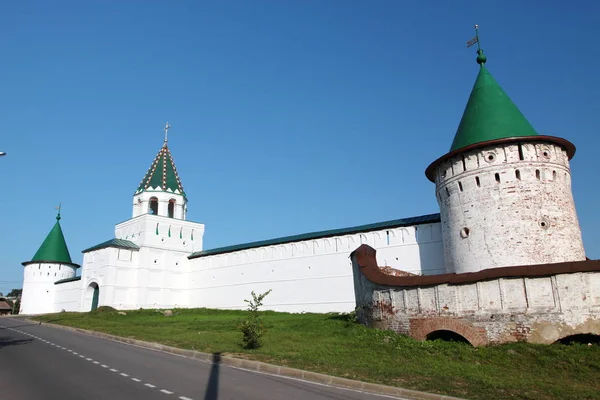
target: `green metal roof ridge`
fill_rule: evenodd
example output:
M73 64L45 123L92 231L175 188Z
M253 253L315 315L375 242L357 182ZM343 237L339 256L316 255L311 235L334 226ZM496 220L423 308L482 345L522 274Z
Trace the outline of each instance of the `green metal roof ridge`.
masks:
M260 247L283 244L292 242L322 238L370 231L389 228L389 229L398 227L440 222L440 213L387 221L345 228L321 231L307 233L282 237L268 240L258 241L241 244L222 247L195 252L188 256L188 259L227 253Z
M114 248L121 248L126 249L139 250L139 246L133 242L128 240L122 239L118 239L114 238L96 245L86 249L81 252L84 253L105 248L113 247Z
M449 151L454 151L477 143L506 138L534 136L538 135L533 127L493 77L484 64L486 60L482 50L479 51L478 63L480 63L480 69L464 111L452 144Z
M77 276L75 277L62 279L54 282L55 285L60 284L76 281L77 281L81 280L81 276Z
M60 224L60 213L56 216L56 221L53 227L33 257L29 262L38 262L42 261L73 264L67 246Z
M171 153L166 143L161 148L154 159L149 169L142 180L135 193L139 193L148 189L153 189L159 186L164 192L169 190L175 194L180 194L186 196Z

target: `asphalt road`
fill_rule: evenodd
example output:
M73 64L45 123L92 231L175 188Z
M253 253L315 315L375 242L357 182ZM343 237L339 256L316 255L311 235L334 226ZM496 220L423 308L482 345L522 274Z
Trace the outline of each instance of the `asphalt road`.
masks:
M216 363L208 363L94 337L79 333L26 322L19 318L1 317L0 322L0 399L5 400L83 399L88 400L124 399L165 400L173 399L186 400L227 400L231 399L282 400L309 399L322 400L380 400L386 397L341 389L236 369Z

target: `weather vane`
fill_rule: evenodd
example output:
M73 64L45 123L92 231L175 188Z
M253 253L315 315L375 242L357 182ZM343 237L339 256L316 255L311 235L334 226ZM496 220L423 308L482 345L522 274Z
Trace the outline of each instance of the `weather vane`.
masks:
M170 127L171 129L171 125L167 122L164 129L165 135L165 137L164 142L167 143L168 139L168 131Z
M57 217L57 220L60 220L61 216L60 217L61 209L61 204L60 202L58 206L55 206L55 209L59 211L58 212L56 219Z
M487 60L486 56L483 54L483 50L481 49L480 44L478 32L478 26L476 23L475 27L475 31L476 35L466 43L468 48L476 44L478 45L477 55L477 63L483 66Z

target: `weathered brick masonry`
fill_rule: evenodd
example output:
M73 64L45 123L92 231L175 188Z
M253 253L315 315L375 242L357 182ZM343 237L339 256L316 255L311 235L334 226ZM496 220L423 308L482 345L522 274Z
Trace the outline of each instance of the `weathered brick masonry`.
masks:
M444 330L458 333L475 346L520 341L547 344L575 334L600 334L600 260L595 260L537 265L494 268L472 273L403 277L385 275L377 265L375 249L367 245L362 245L351 254L353 268L358 318L364 323L375 328L388 329L422 340L434 332Z

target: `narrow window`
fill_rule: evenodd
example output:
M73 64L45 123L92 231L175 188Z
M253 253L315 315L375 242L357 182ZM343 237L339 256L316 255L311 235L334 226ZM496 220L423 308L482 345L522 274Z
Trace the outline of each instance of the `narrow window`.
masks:
M175 201L176 200L173 199L169 200L168 209L168 216L169 218L173 218L174 217L174 213Z
M478 187L480 187L480 180L478 176L476 177L475 178L477 186Z
M497 183L500 183L500 178L499 173L495 173L495 179Z
M61 265L59 265L59 270L61 270Z
M555 170L554 172L553 170L553 180L556 180L557 175Z
M461 182L459 180L458 184L460 192L464 191L463 190L463 187Z
M524 158L522 146L521 144L518 144L518 148L519 158L520 160L524 160Z
M446 185L445 190L448 198L449 196L450 198L450 193L448 188Z
M539 181L540 179L540 171L538 170L535 171L536 177Z
M158 200L156 197L152 197L149 201L149 213L152 215L158 215Z
M520 170L517 169L515 172L516 178L519 180L521 180L521 177Z
M387 245L390 245L390 232L388 231L386 231L386 235Z
M466 171L466 164L464 155L461 156L462 158L463 171Z

